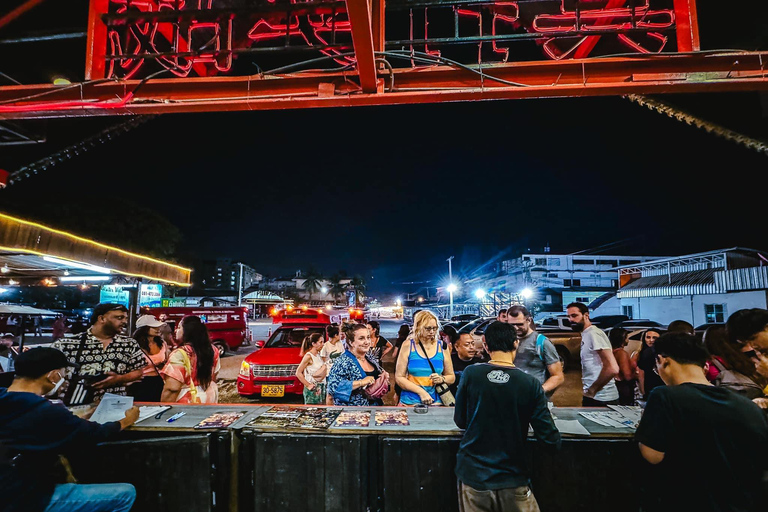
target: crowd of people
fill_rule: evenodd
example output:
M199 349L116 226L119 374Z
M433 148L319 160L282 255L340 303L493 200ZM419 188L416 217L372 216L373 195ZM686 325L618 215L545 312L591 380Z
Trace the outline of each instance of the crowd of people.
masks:
M552 341L538 331L528 308L515 304L487 326L480 342L469 334L441 327L438 318L427 309L415 313L413 326L403 325L393 343L382 336L378 321L333 326L304 338L296 377L303 383L305 403L344 406L378 406L390 389L391 376L382 367L382 358L391 353L395 360L395 400L400 407L454 406L454 421L464 432L456 463L461 510L538 510L525 459L529 424L542 444L556 451L562 441L549 411L552 395L564 381L563 364ZM629 347L627 331L615 327L608 335L592 323L587 306L574 302L565 308L573 330L581 334L582 406L643 405L645 409L636 436L641 457L652 467L642 491L642 510L757 510L762 472L768 468L768 311L761 309L737 310L723 326L710 327L700 341L687 321L672 322L665 331L647 328L638 347ZM217 403L219 356L201 319L192 315L180 320L172 337L168 325L148 315L139 318L132 338L122 334L129 318L125 306L103 303L95 308L90 327L81 334L59 339L48 348L35 348L16 356L16 377L9 388L0 390L0 441L5 449L0 458L0 483L35 487L34 499L20 497L15 510L66 510L73 502L88 501L105 504L103 510L129 510L136 493L130 485L82 486L40 477L40 467L56 466L54 454L107 439L137 420L138 410L131 408L122 421L99 425L80 419L45 399L59 395L68 379L67 404L97 400L104 393L129 394L144 402ZM90 396L77 392L78 386L92 390Z

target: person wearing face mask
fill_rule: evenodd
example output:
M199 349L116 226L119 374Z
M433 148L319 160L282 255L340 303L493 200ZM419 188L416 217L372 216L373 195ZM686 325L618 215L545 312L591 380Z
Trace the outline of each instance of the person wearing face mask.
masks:
M0 487L3 491L1 501L5 512L59 512L75 510L87 512L127 512L135 501L136 491L131 484L104 484L84 485L64 482L65 471L60 462L60 455L93 447L133 424L139 418L139 408L131 407L121 421L99 424L78 418L63 406L51 403L45 397L55 395L63 384L68 367L77 368L61 351L51 348L35 348L19 355L15 360L16 376L8 389L0 388Z

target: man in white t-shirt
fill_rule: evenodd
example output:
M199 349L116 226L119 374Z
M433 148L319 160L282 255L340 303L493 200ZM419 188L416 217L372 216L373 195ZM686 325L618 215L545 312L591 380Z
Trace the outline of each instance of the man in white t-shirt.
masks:
M605 333L591 323L587 306L581 303L575 302L567 305L567 314L573 330L581 333L581 356L583 393L582 406L589 407L602 407L619 404L619 395L614 380L620 369L614 357L611 344Z

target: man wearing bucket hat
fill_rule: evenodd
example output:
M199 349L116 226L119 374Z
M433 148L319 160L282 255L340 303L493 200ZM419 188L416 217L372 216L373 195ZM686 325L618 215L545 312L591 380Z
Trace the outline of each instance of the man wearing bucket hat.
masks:
M90 512L105 511L122 512L130 509L135 499L135 489L129 484L102 484L86 485L61 482L64 471L59 461L61 453L94 446L133 424L138 419L139 411L135 406L128 410L122 420L101 425L77 417L64 407L50 402L44 397L54 395L64 383L67 367L77 368L76 364L69 362L61 351L51 348L35 348L19 355L15 362L16 375L9 388L0 388L0 488L5 489L2 498L4 511L51 512L77 509Z

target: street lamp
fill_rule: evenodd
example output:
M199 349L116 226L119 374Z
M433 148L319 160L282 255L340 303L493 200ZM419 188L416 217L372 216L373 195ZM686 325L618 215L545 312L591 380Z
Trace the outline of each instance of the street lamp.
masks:
M533 295L533 291L529 288L524 288L520 293L521 296L525 299L530 299Z
M322 286L321 291L323 294L327 294L328 290L326 287L323 287Z
M457 286L453 283L449 283L449 284L446 289L449 293L450 301L449 318L453 318L453 305L454 299L453 295L456 290L457 290Z
M475 291L475 297L478 299L482 299L486 296L486 292L482 289L479 289Z

